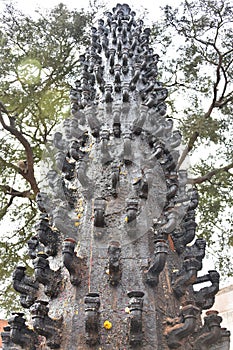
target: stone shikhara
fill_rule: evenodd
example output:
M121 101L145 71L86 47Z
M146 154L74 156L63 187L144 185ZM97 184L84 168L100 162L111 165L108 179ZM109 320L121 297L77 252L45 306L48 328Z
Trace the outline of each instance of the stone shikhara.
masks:
M196 228L195 213L198 203L197 189L187 185L187 169L179 169L178 164L182 136L178 130L174 130L172 118L166 117L166 102L168 91L158 79L157 65L160 58L150 46L150 31L126 4L117 4L113 11L105 13L105 20L100 19L96 27L91 28L91 45L80 58L81 71L71 92L71 116L64 121L53 137L53 144L44 160L41 189L37 199L40 218L35 228L35 234L28 243L30 257L33 261L35 272L31 280L25 273L25 269L17 267L14 276L14 286L31 313L31 327L26 326L22 313L15 314L2 334L3 349L49 349L58 348L66 350L81 349L126 349L165 350L177 348L186 350L229 349L229 333L220 327L221 320L216 311L208 311L203 326L200 319L201 311L212 307L219 287L219 274L213 270L203 276L197 276L202 267L202 260L205 255L205 240L200 238L195 240ZM212 285L195 292L193 285L209 281Z

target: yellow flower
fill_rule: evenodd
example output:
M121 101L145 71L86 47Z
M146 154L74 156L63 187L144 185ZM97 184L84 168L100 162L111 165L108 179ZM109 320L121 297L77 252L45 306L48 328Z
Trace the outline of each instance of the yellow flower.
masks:
M34 328L33 325L29 324L31 325L28 325L28 329L33 330L34 332Z
M128 217L126 215L125 220L125 222L128 222Z
M75 227L78 227L80 224L80 222L75 222Z
M125 310L126 313L130 313L130 311L129 307L126 307Z
M105 329L110 330L112 327L112 323L110 321L106 320L104 323L104 325L103 325Z

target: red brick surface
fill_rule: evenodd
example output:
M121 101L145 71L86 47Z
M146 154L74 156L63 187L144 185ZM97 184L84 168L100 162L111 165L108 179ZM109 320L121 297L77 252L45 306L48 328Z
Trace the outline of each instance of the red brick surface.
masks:
M4 327L8 324L7 320L0 320L0 334L3 330L3 326ZM0 336L0 348L2 348L2 340Z

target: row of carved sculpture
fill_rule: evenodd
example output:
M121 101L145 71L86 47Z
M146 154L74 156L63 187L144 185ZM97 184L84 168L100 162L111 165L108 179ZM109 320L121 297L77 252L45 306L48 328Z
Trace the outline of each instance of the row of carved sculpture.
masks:
M220 326L222 319L216 311L208 311L204 321L204 325L196 331L196 322L200 314L200 309L190 303L182 307L179 318L171 319L167 319L164 334L166 338L169 348L174 349L178 348L183 344L182 341L190 335L192 336L193 348L196 350L207 350L211 344L219 343L222 349L227 349L229 342L230 332ZM60 348L61 342L63 318L55 319L48 316L48 301L37 300L31 307L32 320L34 331L28 327L22 313L15 313L9 320L9 326L4 327L4 332L1 333L4 350L10 350L14 349L14 344L20 345L24 349L35 350L39 343L38 335L46 336L47 344L51 349ZM129 317L129 344L136 347L142 343L143 335L143 299L144 293L141 291L130 291L127 296L130 298L128 307ZM98 344L100 340L100 299L98 293L90 293L84 298L85 310L85 322L86 342L91 346Z

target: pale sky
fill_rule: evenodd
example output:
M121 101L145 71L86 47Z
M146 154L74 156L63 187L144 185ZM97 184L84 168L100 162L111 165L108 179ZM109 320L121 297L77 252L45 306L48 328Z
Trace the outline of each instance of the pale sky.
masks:
M92 0L82 0L84 1L76 0L39 0L41 1L35 0L13 0L15 1L7 0L0 0L0 12L4 8L4 4L8 4L12 2L18 8L22 10L22 12L29 14L33 14L34 10L39 8L44 9L48 9L53 7L57 5L62 2L70 9L75 9L73 8L79 9L83 8L87 9L91 1L92 4ZM143 8L147 9L150 17L155 19L159 17L160 11L160 6L170 5L173 6L179 6L181 0L130 0L126 1L110 0L101 0L97 2L108 4L106 5L110 11L117 3L126 3L136 12Z

